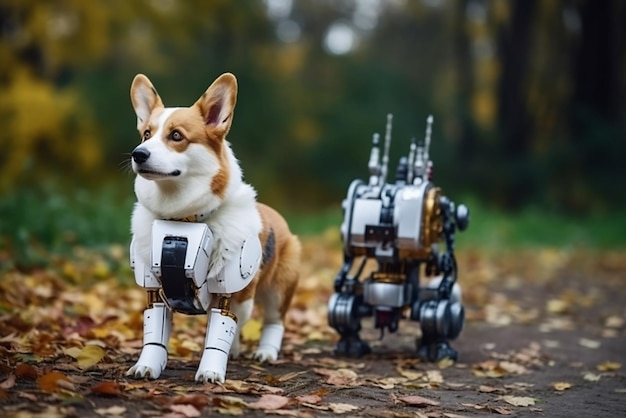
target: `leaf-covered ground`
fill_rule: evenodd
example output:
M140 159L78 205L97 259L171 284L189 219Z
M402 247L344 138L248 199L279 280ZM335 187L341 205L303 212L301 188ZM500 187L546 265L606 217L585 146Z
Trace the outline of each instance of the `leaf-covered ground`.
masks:
M459 267L467 319L463 334L452 344L461 353L458 363L420 363L414 356L419 324L403 321L398 332L381 339L367 320L362 335L372 343L374 353L359 359L337 358L331 351L337 336L327 325L326 305L342 255L337 240L322 236L306 239L300 287L288 317L284 348L278 362L262 365L245 358L230 362L225 385L196 384L194 376L204 338L205 317L176 315L168 368L158 381L126 379L124 372L135 362L141 346L142 312L145 301L144 292L133 284L124 249L116 247L101 251L77 250L70 258L50 257L48 268L26 272L5 269L0 275L0 415L4 417L190 417L216 415L264 416L269 415L299 416L446 417L501 415L538 417L579 416L617 417L626 415L626 285L626 251L599 252L578 250L459 251ZM244 329L244 347L250 351L259 335L259 322L253 321ZM0 253L0 265L7 265L8 253Z

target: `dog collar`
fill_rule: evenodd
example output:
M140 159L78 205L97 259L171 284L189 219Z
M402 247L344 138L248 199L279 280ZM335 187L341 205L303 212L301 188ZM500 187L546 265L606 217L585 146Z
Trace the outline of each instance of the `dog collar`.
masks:
M210 211L204 213L196 214L180 218L172 218L166 219L171 221L186 222L190 222L194 223L201 222L208 218L214 211Z

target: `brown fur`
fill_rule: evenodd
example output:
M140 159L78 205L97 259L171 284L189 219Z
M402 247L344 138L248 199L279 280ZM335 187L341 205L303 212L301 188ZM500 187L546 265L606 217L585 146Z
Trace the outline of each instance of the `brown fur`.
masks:
M299 277L299 269L301 246L297 237L291 233L287 223L279 213L265 204L259 203L257 205L263 224L263 230L260 235L261 244L264 249L272 229L274 233L274 253L271 259L263 265L251 283L243 290L233 295L234 300L240 303L255 297L256 293L273 291L282 298L280 309L281 318L284 318L296 288Z

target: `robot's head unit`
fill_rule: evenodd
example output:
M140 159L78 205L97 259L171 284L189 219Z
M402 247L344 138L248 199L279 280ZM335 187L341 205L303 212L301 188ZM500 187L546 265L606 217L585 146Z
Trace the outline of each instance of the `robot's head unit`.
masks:
M411 142L408 155L400 159L394 183L387 182L388 158L391 139L392 115L388 114L387 120L384 149L381 162L378 134L374 134L373 142L368 166L370 174L369 183L357 179L352 182L342 206L344 215L341 231L345 255L349 257L362 256L375 257L380 260L397 258L423 260L430 256L433 246L444 238L444 210L456 221L456 227L463 231L469 223L469 211L465 205L454 206L432 182L432 164L429 154L433 117L428 116L426 134L423 143Z

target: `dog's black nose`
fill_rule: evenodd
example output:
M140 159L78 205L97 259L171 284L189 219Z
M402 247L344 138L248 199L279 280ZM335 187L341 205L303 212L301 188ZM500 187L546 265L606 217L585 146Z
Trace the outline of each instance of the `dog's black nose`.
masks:
M136 164L141 164L147 161L147 160L150 156L150 152L147 149L138 147L133 151L131 155Z

